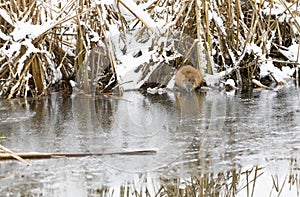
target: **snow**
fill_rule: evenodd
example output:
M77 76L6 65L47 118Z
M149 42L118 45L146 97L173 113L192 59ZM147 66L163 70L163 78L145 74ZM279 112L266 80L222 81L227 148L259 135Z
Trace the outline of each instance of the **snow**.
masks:
M121 87L125 90L137 89L148 79L146 78L142 80L141 77L142 68L138 69L141 71L137 72L135 71L145 63L149 63L149 62L151 58L151 53L148 52L148 48L144 49L135 48L141 50L142 54L142 56L135 58L133 57L134 51L130 53L124 55L119 58L121 64L117 65L116 70L116 72L120 80Z
M235 87L235 83L233 79L228 79L227 81L226 79L225 85L228 85L232 87Z
M9 23L15 27L13 31L8 35L3 35L2 30L0 33L1 38L8 41L4 45L0 50L2 57L6 56L9 62L14 62L13 58L17 57L20 54L21 46L25 46L27 50L18 61L17 73L16 74L20 75L23 69L25 60L29 57L31 53L49 53L46 51L40 50L33 45L32 41L39 36L46 32L51 26L52 22L47 22L43 24L39 25L33 25L30 21L26 22L21 21L13 22L10 17L4 10L0 9L0 15Z
M13 22L8 14L4 9L0 9L0 16L7 22L11 25L14 26L14 22Z
M14 24L15 28L11 34L10 34L15 42L23 39L28 38L33 40L41 35L51 28L53 24L52 22L47 22L43 24L39 25L34 25L30 23L32 22L23 22L19 21Z
M7 56L10 60L13 56L17 56L19 54L21 46L21 43L17 42L12 42L14 43L10 44L8 49L6 51L5 49L6 45L0 49L2 53L3 56Z
M110 25L109 26L109 32L106 34L111 36L109 37L114 37L114 36L118 37L120 35L119 28L116 24L112 24Z
M120 86L125 90L138 89L148 78L152 71L156 69L160 62L164 61L168 62L176 57L167 57L165 54L165 59L161 59L157 54L158 47L154 47L150 52L149 49L152 44L152 40L156 41L155 45L159 45L162 43L167 43L166 37L160 37L157 41L155 31L152 36L146 43L140 43L135 40L135 36L138 31L130 32L125 35L124 44L120 37L119 25L111 23L107 29L107 37L111 43L118 62L115 68L118 76ZM22 46L26 48L26 52L13 64L17 66L17 71L14 76L20 75L24 69L24 62L29 58L31 54L38 53L44 53L50 60L51 54L44 50L38 48L31 42L49 30L54 24L50 21L46 22L40 25L33 25L30 21L26 22L21 21L13 22L9 15L2 9L0 9L0 16L9 23L15 27L14 31L9 35L5 35L0 29L0 38L6 42L0 50L1 57L5 56L9 61L14 62L11 60L19 55ZM260 72L260 77L265 77L271 72L278 81L283 81L288 78L290 78L296 69L285 66L280 69L275 66L271 58L266 59L262 51L261 47L253 43L248 43L246 47L247 53L254 53L259 60ZM154 31L165 23L163 20L154 21L150 16L148 12L144 11L145 6L137 6L133 0L124 0L120 1L133 11L148 27ZM300 63L298 58L299 54L299 44L295 42L290 46L286 48L282 47L278 49L289 61ZM208 86L216 86L222 77L231 72L233 68L229 68L225 71L211 75L205 74L205 80ZM215 11L211 11L209 16L221 29L224 35L226 35L224 25L221 17ZM53 65L49 65L54 75L52 79L53 84L63 77L59 69L62 65L57 68ZM284 14L280 17L285 20L286 16L282 5L276 5L272 11L272 15ZM148 94L162 94L166 93L166 89L156 88L147 88ZM91 36L90 41L95 42L100 41L102 43L98 33L92 31L89 36ZM116 0L110 0L104 1L100 0L96 0L95 3L101 5L114 5ZM151 62L148 74L145 78L140 78L145 68ZM234 79L228 79L224 84L232 87L236 87ZM169 82L166 88L173 89L175 81L174 77ZM64 50L70 55L74 57L75 55L70 48L64 48L67 46L62 46ZM69 82L72 87L77 87L77 82L70 80ZM19 80L11 89L15 90L20 86ZM33 76L28 72L24 79L27 80ZM235 53L228 49L234 62ZM119 50L125 46L127 47L126 52ZM163 31L175 23L169 23ZM271 40L268 44L268 49L271 49ZM123 7L121 11L127 10L129 14L133 14ZM265 10L267 15L269 12L269 6ZM135 57L138 52L142 53L139 57ZM212 53L216 54L217 52L214 47ZM107 14L104 8L103 17ZM160 7L155 11L163 11ZM229 95L235 93L231 92L225 92ZM295 21L300 21L298 16ZM165 47L171 48L171 45ZM29 90L29 86L25 87ZM150 0L147 4L150 4Z
M283 49L283 47L280 48L282 49L278 49L279 51L280 52L288 59L293 62L297 62L300 63L300 55L299 44L296 43L292 44L292 45L288 47Z
M173 44L169 39L150 32L147 38L145 39L142 38L142 42L136 40L136 36L140 33L142 29L138 29L130 32L124 35L125 40L124 38L121 43L119 36L112 37L111 42L113 43L118 64L115 68L120 85L124 90L131 90L140 88L148 79L151 74L160 64L160 62L168 62L180 56L180 54L175 54L171 56L167 56L164 51L160 56L156 52L161 50L159 46L163 45L165 50L171 50ZM146 70L144 69L149 69L146 76L142 80L142 73ZM153 44L153 42L157 42L151 50L149 49ZM119 50L124 48L126 45L126 52ZM139 57L135 55L140 54Z
M98 5L111 5L115 3L115 0L104 0L106 1L100 0L95 0L95 4Z
M25 46L27 49L26 51L18 61L18 65L17 72L14 77L16 77L16 74L20 76L23 68L24 66L24 61L29 58L31 53L45 53L48 55L50 55L49 52L42 50L41 50L37 48L33 45L31 40L30 39L26 39L20 43L18 42L13 42L12 46L8 51L6 54L9 58L12 58L12 55L15 54L19 54L19 51L21 47L21 45Z
M1 39L6 41L9 40L10 37L5 34L0 30L0 37Z
M299 16L295 16L295 18L294 19L296 20L293 22L299 25L300 23L300 17ZM298 32L299 34L299 30L297 26L295 25L296 26L291 26L294 32Z
M206 74L204 78L205 78L205 81L208 86L213 87L217 85L218 84L219 84L220 79L225 75L225 71L218 73L213 74L215 75L210 75Z
M277 16L285 12L287 10L284 7L284 6L278 4L274 4L274 5L271 11L271 15L273 15ZM270 13L270 8L271 4L269 3L265 3L265 7L262 11L265 15L269 15Z
M287 66L283 66L285 67L282 67L281 71L282 75L286 78L288 78L292 77L295 71L295 68L291 68Z
M174 87L175 83L175 74L171 79L167 85L167 87L165 88L172 89Z
M167 62L177 57L177 55L170 57L164 56L164 58L160 57L157 57L156 48L149 52L150 43L149 45L144 43L130 42L127 46L129 50L126 54L117 53L119 54L117 56L120 63L116 67L116 72L118 76L119 81L121 85L120 86L125 90L131 90L140 88L148 79L151 74L160 64L160 62ZM168 83L168 88L173 88L174 84L174 79ZM148 74L142 80L141 78L142 74L145 70L146 67ZM141 56L137 57L134 57L137 52L141 53ZM164 42L164 40L162 39L159 41Z
M263 55L262 50L262 48L253 43L251 43L250 47L255 55L258 56L262 56Z
M92 32L91 35L92 37L90 41L95 42L96 42L100 41L100 37L98 33L94 32Z
M13 76L19 75L20 76L23 69L25 60L29 58L31 53L45 53L46 55L50 55L48 51L41 50L37 48L33 45L32 41L44 33L52 27L52 21L46 22L40 25L33 25L30 21L26 22L20 21L13 23L9 15L4 11L0 8L0 14L4 19L15 27L13 31L8 35L4 35L2 31L0 33L1 38L7 41L4 45L0 50L1 55L8 58L8 62L13 62L15 57L16 57L20 54L21 46L26 46L26 51L22 56L17 62L17 72ZM20 84L15 84L18 85Z
M154 88L147 88L147 93L152 94L161 94L159 95L166 93L167 93L166 89L162 88L158 88L156 87Z
M163 53L158 55L159 47L164 44L165 49L170 49L174 46L168 43L167 37L159 36L174 24L176 20L164 17L153 17L147 12L147 8L152 5L154 1L141 2L138 6L134 0L119 0L120 9L118 10L128 21L128 26L133 27L139 19L149 30L147 42L137 42L136 38L140 30L135 25L136 31L126 32L121 35L119 21L112 21L102 25L107 25L105 35L109 43L110 49L117 60L117 64L115 68L120 85L124 90L137 89L147 81L152 71L154 71L161 62L169 62L177 57L169 57ZM0 16L12 26L14 27L13 31L7 35L0 30L0 38L6 42L0 50L1 56L7 58L9 62L13 62L13 59L20 55L21 46L25 46L26 51L17 61L17 71L14 76L21 74L24 68L24 62L34 53L44 53L48 58L49 64L51 64L51 54L35 46L32 41L45 33L54 26L57 22L49 20L49 18L55 18L58 16L63 17L63 11L72 10L67 2L62 10L55 6L50 6L46 3L41 6L47 7L47 11L51 12L51 17L44 17L42 24L32 24L31 19L25 16L20 21L16 21L15 17L16 13L7 13L4 9L0 9ZM254 54L259 60L262 78L271 72L278 80L283 80L291 76L296 69L283 66L281 70L275 67L271 59L267 59L260 46L251 42L246 45L246 52ZM295 41L290 47L277 49L292 62L300 62L297 58L299 55L299 46ZM105 1L97 0L92 3L95 6L101 6L101 17L106 18L109 13L108 7L114 9L117 5L115 0L109 0ZM281 20L289 20L293 18L286 10L285 6L279 2L274 4L271 14L284 18ZM217 9L209 9L209 19L214 21L220 30L226 35L224 24L222 16ZM227 70L213 75L205 75L205 81L210 86L214 86L219 83L221 78L231 71L229 67ZM89 42L98 42L98 44L102 44L100 36L96 31L90 30L86 36ZM234 65L239 66L238 58L236 54L240 55L241 61L243 57L240 51L234 51L230 48L227 49ZM64 23L67 33L74 33L76 26L73 22L68 21ZM55 82L61 78L60 70L56 70L55 65L50 65L50 70L56 75L51 78ZM261 13L269 16L271 3L266 2L262 6ZM154 8L154 12L162 16L169 11L159 6ZM63 44L62 48L70 55L74 57L76 55L71 51L75 49ZM174 84L174 76L168 83L167 88L173 88ZM272 38L267 40L267 49L270 50L272 45ZM179 11L182 2L177 3L172 9ZM144 69L149 69L147 75L143 78L141 77ZM296 6L288 3L287 4L291 10L296 10ZM225 84L233 85L234 81L228 80ZM212 54L217 54L218 52L215 47L212 50ZM134 53L141 52L140 57L135 57ZM300 17L295 16L295 22L300 21ZM89 24L80 23L89 29ZM203 52L203 61L206 62L206 58ZM74 44L74 40L67 41ZM274 38L275 33L275 29L272 33ZM213 65L213 70L216 71L216 67ZM99 20L100 23L105 20ZM213 58L210 57L213 64ZM204 63L204 71L206 64ZM146 68L150 64L151 66Z
M214 21L216 24L220 29L224 35L225 36L227 35L226 32L222 18L214 11L210 12L212 11L209 11L209 20L214 20Z
M76 87L77 85L77 83L75 81L71 80L69 82L72 87Z
M290 68L286 66L287 67L282 67L282 70L281 70L274 65L272 60L270 57L269 59L262 63L260 67L260 77L264 77L270 74L270 73L275 77L277 81L280 81L285 82L285 79L291 78L291 77L295 70L294 68Z

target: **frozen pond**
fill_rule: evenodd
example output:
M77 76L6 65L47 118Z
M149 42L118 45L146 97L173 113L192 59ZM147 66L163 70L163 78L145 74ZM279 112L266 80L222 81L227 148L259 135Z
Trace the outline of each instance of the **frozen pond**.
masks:
M28 160L31 165L27 166L17 160L5 160L0 162L1 195L14 196L133 196L150 194L152 196L159 192L165 191L164 195L171 195L169 191L182 191L190 185L196 184L200 188L208 188L199 180L209 180L215 195L228 195L228 193L246 196L250 194L266 196L283 195L298 195L299 177L298 163L300 143L300 92L298 88L291 86L272 91L268 90L256 90L231 94L212 90L207 92L187 95L176 95L172 92L160 95L142 94L138 92L127 92L120 98L93 97L76 94L69 96L55 94L34 100L25 100L0 101L0 136L2 145L16 152L89 153L100 153L123 152L135 150L156 150L156 154L134 155L111 155L79 157L62 157ZM224 185L217 187L217 182ZM197 184L190 181L198 180Z

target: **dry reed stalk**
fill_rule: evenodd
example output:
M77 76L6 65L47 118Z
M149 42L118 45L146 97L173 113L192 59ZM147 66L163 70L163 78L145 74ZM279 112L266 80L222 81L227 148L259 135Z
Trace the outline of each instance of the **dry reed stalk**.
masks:
M36 25L42 25L45 19L57 21L32 41L33 46L40 50L46 50L47 54L36 54L36 59L30 63L37 64L29 69L24 65L16 80L17 67L11 62L17 63L27 51L23 49L18 53L13 55L9 61L9 57L0 57L0 72L1 94L11 97L27 95L27 91L35 95L42 95L47 93L47 88L51 86L54 80L68 80L76 75L80 67L84 67L85 62L90 50L100 43L104 43L110 63L112 77L116 78L115 73L116 63L113 45L110 41L110 37L106 33L109 29L111 24L116 25L121 32L126 32L131 22L139 23L154 33L154 29L143 18L138 12L128 6L124 0L118 0L116 6L101 3L96 5L90 0L70 1L47 7L44 1L45 7L32 0L2 1L0 8L9 16L10 20L6 21L6 19L0 16L0 25L7 27L1 30L3 34L9 36L15 29L15 22L20 21L27 22ZM271 53L275 45L288 47L300 30L295 14L296 10L284 1L280 0L280 4L286 9L282 14L289 14L293 21L279 21L277 15L272 15L273 2L269 3L269 14L264 11L266 2L261 0L249 1L236 0L234 5L232 0L228 1L223 0L215 1L208 0L198 1L191 0L185 1L176 0L171 4L166 1L157 0L153 2L145 9L154 20L161 20L171 23L167 32L178 31L198 40L196 63L201 73L202 66L200 57L201 53L199 43L200 39L203 41L207 60L206 72L211 74L216 71L221 71L233 67L235 71L235 77L241 86L243 81L250 80L256 73L261 60L252 51L249 55L249 45L254 44L261 47L263 56L268 56L282 60L280 53ZM126 9L133 15L135 19L127 19L121 12L120 6ZM100 39L96 42L92 41L89 36L94 33L98 34ZM93 78L103 66L93 64L94 73ZM63 78L57 79L54 75L56 69L60 71ZM0 39L0 46L13 44L6 40ZM158 55L162 55L164 50L162 45ZM106 84L107 89L114 89L110 85ZM26 80L30 73L33 79ZM248 66L247 62L256 62ZM83 80L90 80L89 75ZM160 44L154 41L153 46ZM163 36L169 37L166 32ZM73 23L74 27L68 26ZM30 61L31 55L26 62ZM106 17L101 16L106 13ZM71 55L70 51L76 55ZM164 9L155 9L159 7Z
M236 0L235 9L235 20L237 24L236 25L236 29L237 31L235 36L235 40L236 44L235 43L235 48L238 52L239 48L240 37L241 29L240 31L241 26L240 22L240 18L243 18L243 15L241 9L240 0Z
M179 11L175 14L175 17L173 21L176 26L180 26L179 22L182 16L184 16L184 14L183 14L185 11L188 4L188 1L183 1L181 4Z
M155 27L151 27L148 23L147 25L147 22L142 19L136 12L129 7L127 5L123 0L118 0L119 4L120 3L129 11L140 21L152 32L154 33L154 29L153 28Z
M189 31L189 27L191 24L189 24L189 23L190 17L193 11L194 13L195 9L195 3L197 3L193 0L188 0L190 1L186 1L186 7L184 8L188 10L184 12L186 13L182 16L183 18L182 24L188 24L190 25L185 25L181 25L181 36L179 37L182 37L183 33L186 32L186 28L188 32ZM194 20L193 23L195 22Z
M81 22L86 23L87 21L86 17L81 16L83 11L84 5L83 0L80 0L76 3L79 5L77 5L79 9L77 11L77 15L75 19L77 28L76 29L76 37L75 54L76 58L74 59L77 60L73 63L75 63L74 67L75 73L75 75L80 66L84 65L85 53L87 51L87 47L85 43L86 41L85 37L86 33L85 30L82 25ZM83 20L79 18L82 17L83 17L84 22Z
M253 184L252 188L251 197L253 197L255 188L256 181L258 176L258 173L259 169L257 165L254 172Z
M247 193L247 197L249 197L249 175L251 172L249 174L249 171L247 169L245 175L246 173L246 183Z
M299 72L300 66L299 68L299 63L296 65L296 73L295 77L296 79L296 83L298 83L299 77ZM300 54L300 41L298 45L297 57L296 62L299 62L300 62L299 59L300 61L300 56L299 58Z
M105 30L106 20L103 18L101 17L103 16L101 11L98 7L97 9L97 12L100 18L104 23L102 24L105 24L101 26L101 34L103 37L103 41L106 47L107 53L109 59L112 75L111 79L114 78L113 82L117 82L118 84L118 78L116 74L115 68L116 66L116 62L115 55L113 51L113 46L110 40L106 34ZM104 93L111 84L108 82L105 86L103 90L100 91ZM120 92L120 89L116 91L119 92Z
M25 65L16 79L15 77L17 70L16 66L20 67L20 65L15 65L9 62L1 66L0 71L0 75L3 80L3 77L8 83L8 87L7 98L12 98L16 96L27 96L27 91L31 91L32 96L43 95L47 93L47 89L52 83L53 76L56 72L55 69L59 69L61 71L63 80L72 77L74 70L70 65L75 65L71 63L73 58L63 48L67 42L63 39L66 35L58 36L55 31L60 28L62 24L68 22L89 10L89 9L82 11L82 13L78 13L70 16L64 14L67 13L72 13L72 9L75 10L74 5L66 4L65 9L65 13L62 9L58 16L57 21L54 23L47 29L31 41L31 42L36 49L42 50L47 49L49 54L39 53L32 53L24 63L29 62L29 64ZM4 7L9 10L18 12L14 14L10 14L12 21L22 20L24 22L28 21L34 25L38 25L42 24L42 17L43 11L41 8L41 13L34 0L26 2L18 4L18 3L11 2L12 6ZM13 57L12 61L18 62L22 58L26 56L27 51L23 46L22 49L19 53L19 55ZM14 25L12 22L9 29L12 33L14 29ZM27 79L27 75L32 75L32 80ZM0 61L8 61L5 57ZM9 73L9 78L4 78ZM35 56L32 60L30 56ZM56 68L53 66L56 62ZM23 8L24 4L27 6Z
M18 155L13 152L7 148L1 145L0 144L0 149L2 149L8 157L14 158L18 160L27 165L30 165L28 162Z
M204 45L206 56L207 63L206 68L207 66L207 71L205 71L209 74L213 74L213 71L211 59L212 46L211 39L210 28L209 13L209 5L207 1L208 0L203 0L202 4L203 8L204 16L203 24L205 28Z
M47 158L64 157L77 157L96 156L115 155L143 155L156 154L156 152L158 151L149 149L150 150L144 149L146 150L137 150L129 151L117 152L97 153L36 153L38 152L32 153L14 153L12 152L8 149L0 145L0 149L4 150L7 153L0 153L0 159L12 159L14 158L27 163L25 164L29 164L28 162L21 158L30 159L43 159Z
M30 68L30 66L33 62L33 61L36 56L36 54L34 54L26 65L25 68L19 77L19 78L16 82L15 84L11 89L9 94L7 98L9 99L13 98L13 96L17 94L20 95L22 91L23 87L24 86L20 85L24 83L24 77L28 75L28 72ZM11 69L13 70L14 68L12 67Z
M201 14L199 9L200 5L200 1L196 0L195 1L195 7L196 19L197 35L196 47L197 53L197 63L198 63L197 67L199 71L201 78L204 79L203 73L203 69L201 57L201 48L200 44L201 36ZM210 62L210 58L209 61L207 62Z

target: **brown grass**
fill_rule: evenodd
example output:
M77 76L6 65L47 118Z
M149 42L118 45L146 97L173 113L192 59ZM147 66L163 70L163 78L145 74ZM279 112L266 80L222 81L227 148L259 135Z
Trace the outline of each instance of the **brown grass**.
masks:
M120 32L120 37L129 30L129 24L135 23L134 27L146 27L148 31L153 34L156 30L144 21L137 11L127 6L125 1L118 0L116 6L105 4L95 5L92 0L69 1L64 5L60 3L56 5L41 4L32 0L18 1L8 1L0 0L0 7L1 11L0 20L1 29L0 46L1 50L0 65L0 94L8 98L16 97L45 95L55 87L61 88L62 81L74 80L80 70L86 70L90 63L90 51L101 44L105 51L103 59L108 58L109 63L96 65L93 76L87 75L78 82L88 86L97 83L97 75L102 72L107 78L114 79L113 85L108 83L108 79L101 81L102 87L97 87L99 93L106 92L119 91L117 77L115 71L117 64L114 48L107 33L113 23ZM157 36L169 36L172 31L181 32L182 38L184 34L196 40L196 55L192 61L202 74L212 74L231 68L235 69L227 76L237 80L240 86L249 84L252 78L259 75L259 67L268 57L274 60L274 64L280 68L284 66L297 67L298 63L292 62L282 55L278 49L289 46L294 43L300 30L300 26L296 19L298 12L285 0L277 2L269 1L254 1L236 0L234 4L230 1L221 0L217 1L198 1L190 0L184 1L176 0L171 4L166 1L156 0L145 9L154 21L163 20L167 24L171 24L168 31ZM26 24L45 26L46 21L53 21L51 25L33 39L19 35L22 40L16 40L12 35L16 28L19 21ZM187 51L192 47L188 44L179 47L185 51L183 60L175 61L173 67L177 67L190 56ZM9 56L2 52L11 48L17 43L21 43L21 47ZM263 55L257 56L254 51L249 51L250 43L260 47ZM277 16L272 13L274 6L282 6L287 10ZM166 46L161 46L155 40L149 50L155 46L161 47L158 56L162 56ZM27 38L37 50L31 52L24 42ZM127 9L132 15L131 19L126 18L122 10ZM294 20L279 20L280 17L285 15ZM146 30L142 28L140 34L136 34L137 38ZM201 59L202 53L205 53L206 60ZM266 12L266 3L269 3L269 10ZM98 40L93 39L96 34L100 36ZM299 1L293 1L295 5Z

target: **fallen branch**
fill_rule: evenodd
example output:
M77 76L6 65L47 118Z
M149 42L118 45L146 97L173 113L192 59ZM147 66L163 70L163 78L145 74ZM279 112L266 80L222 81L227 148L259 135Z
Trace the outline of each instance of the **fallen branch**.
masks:
M29 153L15 153L16 156L21 157L25 159L47 159L59 157L77 157L96 156L115 155L143 155L156 154L157 152L157 150L153 149L149 149L147 150L136 150L120 152L97 153L41 153L37 152ZM6 153L0 153L0 160L4 160L11 159L15 158L12 154Z

